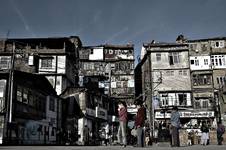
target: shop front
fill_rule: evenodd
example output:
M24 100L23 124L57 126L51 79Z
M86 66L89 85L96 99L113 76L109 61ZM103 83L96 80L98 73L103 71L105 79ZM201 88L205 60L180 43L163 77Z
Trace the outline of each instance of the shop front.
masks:
M210 144L212 144L216 143L216 129L217 125L215 116L214 111L187 111L181 110L179 111L180 115L181 126L180 131L180 145L183 146L198 144L200 144L201 131L200 130L202 123L205 122L209 127L210 131L209 136L210 134L210 141L209 139ZM161 111L157 111L156 113L155 111L155 124L159 129L159 131L166 129L166 131L170 131L170 122L171 112L166 112L162 113ZM159 132L160 139L161 141L161 132ZM165 134L163 137L165 138Z

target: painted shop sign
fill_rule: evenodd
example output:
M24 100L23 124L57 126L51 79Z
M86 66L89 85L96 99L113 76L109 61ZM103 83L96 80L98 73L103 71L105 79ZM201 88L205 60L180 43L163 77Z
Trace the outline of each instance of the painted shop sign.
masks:
M214 117L214 112L212 111L201 111L199 112L178 112L180 113L180 117L183 118L205 118ZM158 119L165 118L169 118L171 117L171 113L167 113L155 112L155 118Z

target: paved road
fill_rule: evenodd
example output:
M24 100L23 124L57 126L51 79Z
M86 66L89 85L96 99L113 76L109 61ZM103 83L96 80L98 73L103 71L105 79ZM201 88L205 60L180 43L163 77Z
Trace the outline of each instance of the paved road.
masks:
M194 145L194 146L174 148L168 147L161 147L153 146L142 148L138 148L130 146L128 146L125 148L123 148L119 146L0 146L0 150L52 150L50 149L55 150L105 150L103 149L112 150L117 150L121 149L130 150L140 150L138 149L147 150L151 149L158 150L195 150L204 150L202 149L209 150L226 150L226 145L219 146L217 145L207 145L209 146Z

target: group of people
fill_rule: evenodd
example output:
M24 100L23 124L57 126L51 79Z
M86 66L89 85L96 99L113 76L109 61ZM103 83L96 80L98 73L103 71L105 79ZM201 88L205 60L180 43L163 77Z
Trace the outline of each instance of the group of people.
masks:
M141 104L143 103L136 103L137 108L137 112L135 120L135 127L133 131L133 132L136 131L136 133L132 133L136 135L137 139L136 146L139 147L144 147L146 141L145 137L144 128L146 116L146 112L145 107ZM126 147L127 143L127 136L126 136L128 116L127 115L127 109L125 105L121 102L120 101L118 105L119 123L119 127L117 136L118 142L118 143L122 144L123 147ZM171 138L171 146L174 147L178 147L180 146L179 139L179 131L181 123L180 120L180 112L179 114L178 109L175 105L172 109L172 111L170 121L170 127L169 127ZM209 129L206 123L204 122L203 121L201 128L202 135L201 138L201 143L202 145L206 145L208 144L209 136ZM217 134L218 145L221 145L223 140L223 135L225 131L225 130L224 126L220 123L218 123ZM158 135L158 129L154 129L153 135L153 140L156 140L157 143Z
M146 117L146 110L142 103L136 103L137 108L137 112L135 120L135 125L137 141L136 147L144 147L146 141L144 133L144 128ZM126 147L127 143L127 138L126 134L127 122L128 119L126 106L121 102L119 102L118 105L119 124L118 135L117 133L118 143L122 144L123 147ZM180 119L180 115L176 106L175 108L174 106L173 111L171 117L171 128L172 142L172 146L179 146L179 135ZM158 130L155 130L154 135L155 139L159 138L158 137Z

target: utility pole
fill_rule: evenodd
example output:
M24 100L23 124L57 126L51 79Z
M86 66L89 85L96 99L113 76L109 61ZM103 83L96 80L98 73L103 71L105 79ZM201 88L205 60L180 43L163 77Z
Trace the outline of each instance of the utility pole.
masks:
M147 56L148 60L148 66L149 82L149 86L148 84L150 91L149 89L147 94L149 98L148 99L149 116L149 125L151 130L151 134L153 138L154 124L154 119L153 114L154 116L153 112L154 114L153 104L152 91L153 93L152 84L152 69L151 58L151 54Z
M14 82L14 68L15 54L15 43L13 43L12 56L11 63L11 67L9 75L10 89L9 104L9 118L8 122L11 123L12 123L12 112L13 98L13 88L14 84L13 86Z
M6 117L5 126L6 128L5 133L7 139L6 143L7 142L11 140L11 128L10 128L12 121L12 112L13 106L12 108L13 102L13 88L14 84L13 86L14 78L14 69L15 53L15 43L13 43L12 53L11 57L11 61L9 71L8 85L7 96L7 108Z

